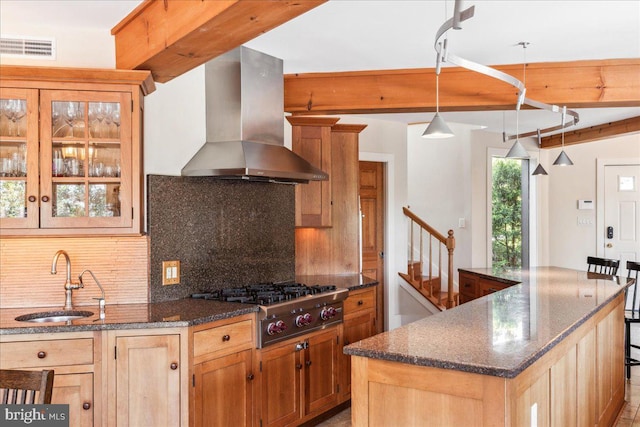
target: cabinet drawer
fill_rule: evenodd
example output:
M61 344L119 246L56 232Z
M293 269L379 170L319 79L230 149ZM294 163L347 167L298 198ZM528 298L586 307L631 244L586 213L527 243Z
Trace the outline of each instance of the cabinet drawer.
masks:
M478 283L479 296L484 296L504 289L510 286L510 285L503 283L482 279L480 279Z
M0 344L0 367L4 368L27 368L94 364L93 351L93 339L87 338L85 339L52 340L13 342L4 343Z
M214 353L216 355L232 353L244 348L249 348L253 346L253 321L249 320L245 320L215 327L195 332L193 341L194 349L194 358Z
M477 294L477 280L475 277L460 273L459 278L459 294L464 295L471 297L471 299L475 298Z
M350 293L349 297L345 300L344 305L344 311L345 315L349 315L355 312L371 309L375 309L375 288L370 288L372 289L367 289L354 291Z

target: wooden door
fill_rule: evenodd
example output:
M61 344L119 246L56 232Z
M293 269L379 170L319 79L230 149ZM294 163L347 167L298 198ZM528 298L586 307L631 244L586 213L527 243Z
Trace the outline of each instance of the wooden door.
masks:
M274 346L262 351L261 360L262 379L261 418L260 424L264 427L271 427L282 426L292 423L301 418L302 414L300 393L301 389L300 372L303 368L301 353L296 347L295 343L288 342L281 345Z
M155 336L133 336L116 338L116 420L114 425L131 427L146 426L179 426L181 417L180 404L180 335L157 335Z
M253 388L253 378L251 374L252 364L252 350L246 350L241 352L235 353L196 365L194 369L195 395L194 404L195 408L194 419L194 426L217 426L221 427L230 426L252 426Z
M361 216L362 273L366 276L375 279L379 282L377 297L377 328L380 333L384 328L384 297L385 293L384 276L384 210L385 206L384 193L384 163L360 161L359 165L360 175L359 179L360 183L359 189Z
M338 390L337 386L338 378L338 336L336 328L333 328L321 334L311 336L308 340L308 348L305 353L305 416L312 414L318 414L331 407L335 406L338 402Z
M69 426L90 427L94 425L94 414L93 373L78 373L76 374L55 374L53 391L52 396L52 404L69 404Z

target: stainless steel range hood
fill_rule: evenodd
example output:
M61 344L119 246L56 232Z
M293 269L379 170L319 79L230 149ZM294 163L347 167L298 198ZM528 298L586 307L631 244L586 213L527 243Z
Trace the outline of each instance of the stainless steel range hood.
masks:
M327 180L328 175L285 147L284 142L284 88L282 60L245 47L240 47L205 63L206 116L206 142L182 170L182 176L208 176L224 178L237 178L299 183L306 183L312 180Z

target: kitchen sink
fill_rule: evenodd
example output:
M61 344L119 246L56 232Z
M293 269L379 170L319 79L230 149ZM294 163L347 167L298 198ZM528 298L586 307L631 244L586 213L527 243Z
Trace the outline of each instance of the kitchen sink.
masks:
M16 321L45 323L52 322L63 322L92 316L94 313L90 311L70 310L60 310L56 311L40 312L22 315L15 318Z

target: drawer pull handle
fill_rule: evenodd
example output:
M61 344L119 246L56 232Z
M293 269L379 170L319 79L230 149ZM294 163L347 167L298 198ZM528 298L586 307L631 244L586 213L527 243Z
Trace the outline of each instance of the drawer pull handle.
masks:
M37 353L37 357L40 359L44 359L47 355L48 354L44 351L40 351Z
M225 335L222 337L222 341L225 342L230 341L230 335Z
M251 381L254 379L254 375L252 373L248 375L247 378L250 382Z
M363 300L359 300L357 304L359 306L363 305L364 303L364 301Z
M171 363L170 367L172 370L176 370L178 368L178 364L176 362L172 362L174 363Z
M84 410L89 410L91 407L91 403L89 402L84 402L82 406Z
M28 201L32 203L36 201L38 199L34 196L32 195L28 197Z

